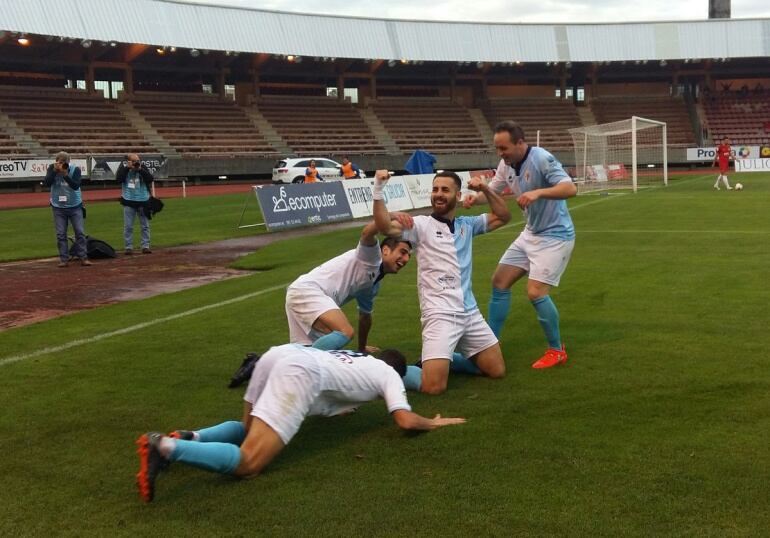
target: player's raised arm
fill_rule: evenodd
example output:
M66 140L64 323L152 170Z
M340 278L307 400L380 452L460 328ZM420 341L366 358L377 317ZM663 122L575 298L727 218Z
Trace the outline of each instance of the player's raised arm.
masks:
M484 196L486 202L490 204L491 213L487 214L487 230L491 231L502 226L510 221L511 215L507 205L503 198L489 187L483 179L479 178L471 178L468 184L468 188L478 193L478 196Z
M434 418L430 419L410 411L402 410L397 410L391 413L397 425L404 430L417 431L429 431L444 426L462 424L466 422L466 418L444 418L438 413Z
M402 224L397 220L392 220L384 201L383 189L389 178L389 172L386 170L377 170L374 177L373 198L373 215L377 230L382 234L392 236L400 235L403 230Z

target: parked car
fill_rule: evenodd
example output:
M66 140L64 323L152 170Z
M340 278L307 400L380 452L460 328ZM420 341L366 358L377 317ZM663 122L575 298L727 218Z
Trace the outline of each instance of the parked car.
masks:
M343 179L340 173L341 164L326 158L286 158L276 162L272 171L272 179L273 183L300 183L304 182L305 171L308 167L311 160L316 161L316 167L322 179L326 181L334 181ZM366 177L365 173L361 170L361 177Z

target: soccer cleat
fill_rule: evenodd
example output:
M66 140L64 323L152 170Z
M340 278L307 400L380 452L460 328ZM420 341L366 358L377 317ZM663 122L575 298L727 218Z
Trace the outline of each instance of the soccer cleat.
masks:
M194 435L192 431L184 430L176 430L168 434L168 437L175 439L190 441L194 440Z
M562 364L564 364L567 360L567 354L563 347L561 350L552 348L548 348L543 356L534 363L532 364L532 368L539 369L548 368Z
M239 386L250 379L255 366L262 355L252 352L247 354L238 370L233 375L228 385L229 388L235 388Z
M164 434L159 432L148 432L135 441L138 446L137 452L140 458L140 469L136 476L140 497L145 502L150 502L153 500L155 491L155 482L160 471L168 466L168 460L162 456L159 450L159 444Z

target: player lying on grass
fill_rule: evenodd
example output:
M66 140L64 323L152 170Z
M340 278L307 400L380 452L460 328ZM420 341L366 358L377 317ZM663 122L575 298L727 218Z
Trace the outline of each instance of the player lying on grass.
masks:
M375 177L373 213L380 232L387 235L399 234L414 246L418 265L417 274L422 327L422 343L421 368L409 366L404 382L407 388L437 395L446 390L449 371L454 371L499 378L505 375L505 365L498 340L480 313L471 289L472 275L472 249L473 237L499 228L509 221L511 216L505 201L478 178L470 179L469 188L486 194L492 212L477 216L454 216L461 194L461 178L453 172L438 172L433 180L431 197L432 215L415 216L411 226L406 227L398 220L391 220L383 199L382 189L388 178L388 171L378 170Z
M431 419L413 413L407 399L402 377L406 368L404 356L396 350L383 350L378 357L350 351L324 351L292 344L287 344L269 349L256 364L244 397L243 418L241 422L230 421L197 431L176 431L169 435L153 432L142 435L137 441L140 464L137 480L140 496L146 502L153 501L158 474L172 462L180 462L206 470L243 477L258 475L290 441L307 415L337 416L351 412L363 403L382 397L397 426L407 430L428 431L439 427L464 423L464 418L442 418L439 414Z
M296 279L287 289L285 308L289 326L290 342L308 345L324 350L344 349L353 337L354 329L340 307L355 297L358 304L358 350L367 352L367 341L372 322L373 304L382 280L386 274L399 272L408 262L411 254L411 244L396 237L386 237L380 245L377 240L377 228L373 222L364 226L358 246L326 262Z

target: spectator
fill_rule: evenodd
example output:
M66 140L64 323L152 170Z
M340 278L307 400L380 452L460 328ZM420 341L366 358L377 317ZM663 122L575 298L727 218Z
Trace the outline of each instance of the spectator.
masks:
M348 157L343 157L342 161L342 165L340 169L340 175L345 179L357 179L361 177L360 168L349 160Z
M311 160L308 167L305 172L305 176L304 183L314 183L318 181L323 181L323 179L320 175L320 173L317 169L315 160Z
M50 203L53 213L59 256L58 267L68 267L69 253L67 238L68 223L71 223L75 236L75 254L80 260L83 267L92 265L87 256L87 243L84 228L85 211L82 203L81 188L81 171L79 167L71 164L69 154L62 151L57 154L54 163L49 165L43 185L51 189Z
M133 255L133 232L135 217L139 217L141 232L141 250L143 254L150 254L150 232L148 203L150 199L152 184L154 180L152 175L147 168L143 166L138 154L128 154L126 158L126 164L122 163L116 172L116 180L122 184L122 194L120 202L123 207L124 225L124 237L125 255Z

